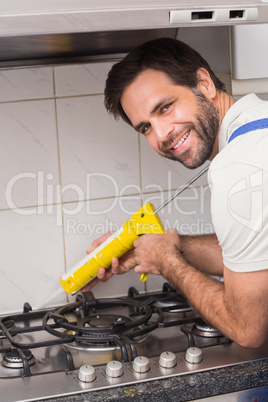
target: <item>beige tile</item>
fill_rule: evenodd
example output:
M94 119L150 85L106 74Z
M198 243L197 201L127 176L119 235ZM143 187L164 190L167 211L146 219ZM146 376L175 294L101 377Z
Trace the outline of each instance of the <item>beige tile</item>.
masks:
M192 187L186 190L163 208L158 214L166 230L170 228L176 228L180 234L189 235L194 235L204 233L212 233L213 231L210 208L210 190L208 186L201 186L199 187ZM151 202L156 206L158 206L158 197L163 199L168 194L164 192L159 194L147 194L144 198L144 202Z
M139 180L139 168L138 139L129 127L121 122L116 122L105 110L103 104L103 96L96 96L62 99L57 99L61 166L63 190L63 198L65 202L103 197L120 196L127 194L140 193Z
M1 123L4 128L1 132L1 138L0 157L1 161L0 182L0 209L50 204L61 200L58 195L59 173L57 143L55 112L54 101L50 100L35 101L0 104L0 117Z
M99 94L104 92L104 87L106 78L111 67L113 63L108 63L103 62L103 63L80 64L74 65L64 65L55 67L55 78L56 96L72 96L88 94Z
M53 96L53 80L52 67L41 67L37 68L30 68L14 69L4 70L0 71L0 102L14 101L30 99L48 98Z
M53 214L39 213L30 216L18 214L14 211L0 211L0 218L1 223L0 228L1 245L0 262L1 269L0 272L0 286L1 296L0 307L1 313L15 311L22 311L24 302L29 302L33 308L40 304L56 289L60 288L59 279L60 275L64 272L63 235L62 228L57 222L57 214L61 214L61 211L54 210ZM60 297L56 298L55 302L66 302L66 297L63 293Z

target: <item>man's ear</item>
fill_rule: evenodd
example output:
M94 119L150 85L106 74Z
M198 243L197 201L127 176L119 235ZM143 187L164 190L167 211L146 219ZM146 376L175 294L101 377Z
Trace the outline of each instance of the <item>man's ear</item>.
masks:
M198 80L198 82L197 86L200 91L203 95L212 100L216 97L216 88L207 70L203 68L199 68L196 72Z

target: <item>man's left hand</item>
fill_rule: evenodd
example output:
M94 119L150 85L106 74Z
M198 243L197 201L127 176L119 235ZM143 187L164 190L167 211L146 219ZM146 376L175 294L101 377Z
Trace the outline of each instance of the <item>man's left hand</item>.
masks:
M174 229L169 229L163 234L147 234L142 236L134 242L134 252L135 258L137 265L135 268L135 272L140 274L145 273L149 273L157 275L165 275L165 269L170 259L175 257L179 259L182 259L180 252L180 237L178 232Z

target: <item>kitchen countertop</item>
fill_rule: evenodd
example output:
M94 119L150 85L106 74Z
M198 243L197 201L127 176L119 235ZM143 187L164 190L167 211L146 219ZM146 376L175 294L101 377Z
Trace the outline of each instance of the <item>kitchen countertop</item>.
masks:
M213 370L150 381L134 384L136 385L118 387L72 395L43 400L47 402L85 402L89 401L100 402L116 401L117 402L146 402L151 401L158 402L169 401L180 402L234 392L257 387L268 386L268 358L266 359Z

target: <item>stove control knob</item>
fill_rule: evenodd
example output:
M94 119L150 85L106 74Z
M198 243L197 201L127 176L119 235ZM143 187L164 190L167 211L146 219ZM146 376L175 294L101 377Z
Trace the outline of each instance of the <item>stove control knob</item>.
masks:
M189 363L191 363L196 364L201 362L202 360L202 351L200 348L196 347L191 347L186 350L185 360Z
M143 356L139 356L135 358L133 362L133 371L137 372L138 373L144 373L149 371L150 369L150 363L148 358Z
M78 379L83 382L90 383L88 382L92 382L96 379L96 375L94 367L90 365L85 365L81 366L78 372Z
M119 361L113 360L109 362L108 361L106 368L106 374L108 377L117 378L123 375L123 364Z
M172 352L162 352L159 359L159 365L164 368L171 368L175 367L177 363L176 359L176 355Z

